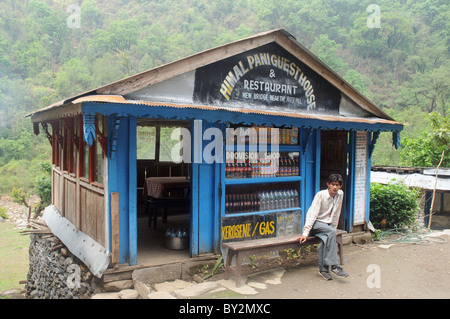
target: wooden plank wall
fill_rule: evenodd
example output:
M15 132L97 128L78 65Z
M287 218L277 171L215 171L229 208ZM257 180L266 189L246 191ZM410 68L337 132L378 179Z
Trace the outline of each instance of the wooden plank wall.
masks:
M92 238L100 244L105 246L105 229L106 225L105 216L105 204L104 189L89 183L80 179L75 178L73 174L69 174L64 171L60 171L58 167L53 166L52 177L52 203L64 217L68 219L80 230Z
M74 222L78 220L77 218L76 209L76 196L75 198L76 190L76 180L73 178L69 178L66 176L63 177L64 183L64 209L65 217L67 218L78 227L78 225Z
M61 186L60 188L61 174L59 170L53 169L52 180L52 202L53 204L64 217L64 214L62 210L62 205L61 200L59 195L61 192L60 193Z
M104 194L95 189L86 185L81 185L80 192L80 230L87 234L99 243L104 246L105 244L105 215Z

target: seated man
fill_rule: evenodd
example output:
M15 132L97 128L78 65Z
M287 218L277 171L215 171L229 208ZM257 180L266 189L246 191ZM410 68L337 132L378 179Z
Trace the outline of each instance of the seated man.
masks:
M325 280L332 280L329 268L331 265L331 272L339 277L347 277L348 275L342 268L338 266L338 261L336 237L336 230L341 210L344 194L342 190L343 182L342 176L338 174L333 174L328 177L327 186L328 188L317 193L307 213L306 220L302 234L296 238L301 243L305 242L310 234L316 236L322 240L318 250L319 268L319 272Z

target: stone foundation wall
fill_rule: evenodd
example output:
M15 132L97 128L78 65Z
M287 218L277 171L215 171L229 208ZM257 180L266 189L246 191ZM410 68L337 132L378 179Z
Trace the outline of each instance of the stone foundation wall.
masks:
M70 252L62 242L56 236L49 234L30 234L29 263L29 271L27 276L26 293L26 297L30 299L85 299L90 298L97 288L98 280L80 260Z

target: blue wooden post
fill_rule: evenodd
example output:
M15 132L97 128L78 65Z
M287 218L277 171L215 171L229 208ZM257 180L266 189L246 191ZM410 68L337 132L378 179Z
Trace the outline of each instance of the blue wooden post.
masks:
M129 213L128 211L129 207L128 184L129 177L128 176L129 171L126 169L128 166L128 151L127 147L129 139L128 135L129 129L129 121L125 118L121 118L120 124L116 154L116 172L114 172L117 176L117 187L119 194L119 230L120 234L119 238L120 242L119 255L119 262L124 263L128 262L129 252Z
M372 139L372 134L371 132L367 132L367 157L366 178L366 202L365 223L369 222L370 216L370 195L371 165L371 158L373 147L375 145L371 145Z
M201 158L201 148L197 147L198 143L201 143L201 134L198 133L199 128L195 125L195 121L191 121L191 163L192 161L191 170L191 214L190 237L190 250L191 256L195 256L199 254L198 246L199 240L199 229L198 225L199 211L199 196L198 191L199 185L199 181L198 177L199 173L199 166L197 163Z
M137 123L137 118L134 116L130 116L129 121L129 131L128 135L129 137L128 150L129 160L128 158L129 178L128 184L129 198L129 226L129 265L137 265L137 170L136 166L137 160L137 139L136 135Z
M131 265L135 265L137 261L137 233L136 210L136 117L122 117L118 121L114 115L108 118L108 138L109 142L108 153L108 195L110 203L110 194L113 192L119 192L119 239L120 243L119 250L119 263L128 263ZM111 220L111 211L109 205L108 210L109 220ZM111 229L111 224L108 228Z
M222 160L214 164L215 166L214 170L215 174L215 185L216 189L215 196L215 206L214 223L213 246L214 252L219 253L221 250L221 219L225 214L225 167L226 153L225 149L226 141L226 129L228 125L224 123L216 123L215 125L222 133L222 138L221 142L222 146Z
M344 210L345 230L351 232L353 226L354 218L354 201L355 195L356 159L356 139L357 131L353 130L349 132L349 142L347 146L347 151L349 159L348 166L348 172L347 185L345 185L346 194L346 209Z
M210 163L212 158L208 158L209 152L204 152L205 148L211 141L207 140L203 140L205 129L216 127L220 129L220 126L216 126L209 122L196 120L191 122L192 142L192 157L193 161L192 166L192 195L191 240L191 255L197 255L217 251L219 248L220 232L219 228L220 208L220 203L221 197L219 192L221 181L221 174L222 164L218 163Z
M315 195L320 189L320 130L316 129L305 129L301 131L306 135L302 138L304 145L302 145L302 150L304 150L304 154L302 154L303 161L302 167L304 167L303 172L302 170L303 181L302 204L303 209L302 216L302 225L304 225L306 219L306 215L309 208L310 207Z
M315 153L314 151L315 157L314 178L314 192L313 199L315 195L315 194L320 191L320 180L321 172L320 174L321 164L320 160L321 158L321 130L319 129L315 129L315 144L314 142L315 149Z

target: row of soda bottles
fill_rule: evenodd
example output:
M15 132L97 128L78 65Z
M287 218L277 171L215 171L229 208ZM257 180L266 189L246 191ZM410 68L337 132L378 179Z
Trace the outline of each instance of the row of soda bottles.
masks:
M280 190L261 191L256 193L244 194L227 194L225 200L225 213L229 214L261 211L280 210L278 209L294 208L299 207L299 195L296 189L286 189Z
M239 136L236 136L238 143L249 142L253 144L293 144L298 144L298 135L299 131L297 127L293 127L289 129L285 128L276 128L272 126L252 126L252 129L248 131L244 129L243 133ZM230 136L233 138L232 142L234 143L234 134Z
M165 231L165 236L168 237L174 238L175 237L179 237L181 238L186 237L188 236L188 232L186 228L167 228L166 233Z
M293 159L289 157L283 157L278 160L280 161L270 160L257 160L254 164L248 161L240 162L239 161L226 163L226 178L232 179L235 178L259 178L270 177L293 176L299 176L299 161L297 157Z

